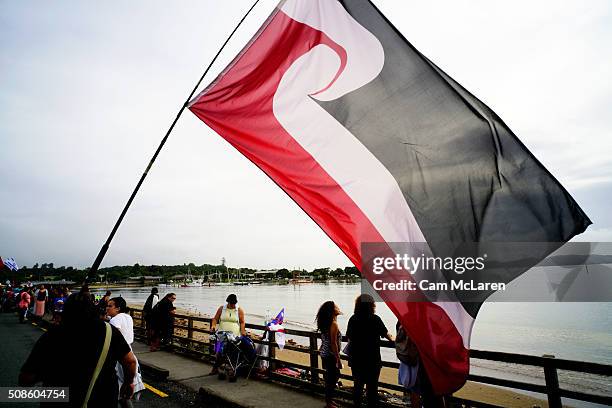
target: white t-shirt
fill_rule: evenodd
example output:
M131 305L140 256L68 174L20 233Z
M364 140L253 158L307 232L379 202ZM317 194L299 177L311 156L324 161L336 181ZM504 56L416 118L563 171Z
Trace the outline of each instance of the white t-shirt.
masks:
M120 313L109 320L109 323L119 329L127 343L130 345L134 342L134 338L133 323L132 317L128 314L124 313Z

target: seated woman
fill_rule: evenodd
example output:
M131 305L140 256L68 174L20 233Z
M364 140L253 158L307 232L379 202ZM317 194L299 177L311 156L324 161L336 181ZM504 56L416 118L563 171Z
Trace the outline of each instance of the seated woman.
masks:
M226 299L226 304L221 306L217 309L216 313L211 322L211 332L229 332L236 336L246 336L246 332L244 315L244 311L237 303L237 296L234 294L230 294ZM218 373L219 366L221 362L221 357L217 346L215 349L217 355L210 375L214 375Z

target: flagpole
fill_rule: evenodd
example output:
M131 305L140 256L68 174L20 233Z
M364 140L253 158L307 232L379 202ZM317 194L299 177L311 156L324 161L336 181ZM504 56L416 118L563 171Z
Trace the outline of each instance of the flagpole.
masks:
M260 0L256 0L239 22L227 38L203 73L184 103L181 107L150 161L147 166L114 226L106 241L102 247L85 278L85 282L89 275L96 272L105 256L112 240L131 204L153 164L167 140L175 125L208 72L224 48L237 30Z

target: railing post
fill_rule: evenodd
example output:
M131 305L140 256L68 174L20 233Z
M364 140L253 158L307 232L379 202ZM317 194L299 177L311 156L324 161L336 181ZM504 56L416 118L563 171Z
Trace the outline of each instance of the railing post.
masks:
M188 319L188 334L187 336L189 340L192 340L193 338L193 330L194 324L193 319L194 318L190 317Z
M133 308L129 308L129 312L130 318L131 316L134 321L135 312ZM140 311L140 327L143 327L144 323L144 319L142 317L142 311Z
M268 356L272 359L274 359L276 355L275 338L275 332L271 331L268 331L269 347L269 351ZM269 361L269 370L270 372L275 370L276 368L276 363L273 361Z
M315 384L319 384L319 375L317 370L319 366L317 338L316 333L312 332L309 336L310 343L309 348L310 353L311 383Z
M545 363L544 368L545 381L546 385L547 392L548 404L549 408L562 408L562 404L561 400L559 384L557 370L551 360L551 363ZM546 354L541 357L553 360L556 356Z

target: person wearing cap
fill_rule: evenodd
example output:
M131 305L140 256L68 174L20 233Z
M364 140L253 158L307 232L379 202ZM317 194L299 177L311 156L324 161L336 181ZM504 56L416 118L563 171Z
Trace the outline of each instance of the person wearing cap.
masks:
M246 336L245 320L244 315L244 310L238 306L237 296L234 294L230 294L226 300L226 304L221 306L217 309L216 313L211 322L211 331L214 332L218 331L229 332L237 336ZM211 374L217 374L219 365L221 359L217 355Z

